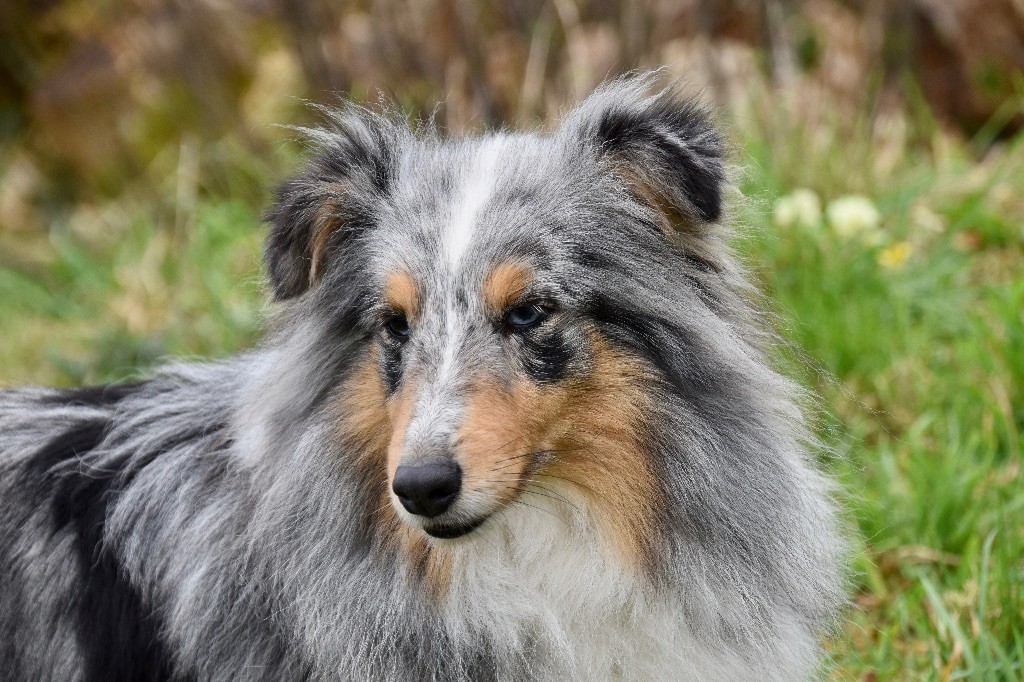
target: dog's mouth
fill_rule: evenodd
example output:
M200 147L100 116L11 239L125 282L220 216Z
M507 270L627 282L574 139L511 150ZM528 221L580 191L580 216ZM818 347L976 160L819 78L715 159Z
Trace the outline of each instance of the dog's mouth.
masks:
M489 517L489 515L476 518L466 522L456 523L443 523L424 525L422 530L432 537L440 539L453 539L462 537L469 534L481 526Z

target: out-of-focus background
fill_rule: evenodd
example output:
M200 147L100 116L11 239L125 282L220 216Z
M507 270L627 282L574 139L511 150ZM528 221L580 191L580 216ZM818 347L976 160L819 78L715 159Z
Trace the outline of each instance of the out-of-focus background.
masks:
M1024 391L1024 8L1020 0L509 0L498 4L453 0L28 0L0 4L0 384L76 384L128 378L170 356L222 356L257 343L264 288L258 258L269 186L297 166L302 150L282 124L305 124L313 118L302 100L329 101L338 91L360 101L383 92L411 112L436 112L437 122L455 133L502 125L547 125L604 78L636 67L661 66L718 106L720 123L733 143L739 190L732 212L745 233L738 243L774 306L803 380L822 397L821 429L838 454L825 464L839 475L856 535L854 602L848 624L829 641L834 679L1020 679L1024 674L1024 492L1021 470Z

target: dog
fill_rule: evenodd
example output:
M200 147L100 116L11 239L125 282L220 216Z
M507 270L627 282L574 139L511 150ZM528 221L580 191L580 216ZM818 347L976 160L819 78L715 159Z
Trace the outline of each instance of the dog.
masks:
M388 106L326 108L326 125L306 131L314 148L305 169L275 192L264 255L272 297L270 332L261 348L218 363L171 365L136 383L66 390L26 389L0 392L0 654L10 680L328 680L797 680L820 674L826 637L844 606L844 543L831 485L815 463L800 390L771 366L775 342L752 286L728 245L726 146L704 109L653 74L635 74L600 86L552 131L500 132L449 140L429 122L411 122Z

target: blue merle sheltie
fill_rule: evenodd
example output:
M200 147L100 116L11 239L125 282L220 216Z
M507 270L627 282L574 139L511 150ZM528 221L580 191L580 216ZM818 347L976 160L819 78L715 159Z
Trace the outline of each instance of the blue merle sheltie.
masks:
M742 267L730 250L722 199L729 187L724 143L701 108L650 74L607 83L569 113L555 131L496 132L449 140L429 123L411 122L388 107L328 109L323 127L307 131L315 151L301 174L281 184L270 212L265 262L273 298L271 330L263 347L219 363L171 365L136 383L69 390L26 389L0 392L0 660L4 678L20 680L794 680L814 677L822 669L822 641L843 605L844 545L828 481L816 470L798 389L771 367L773 339Z

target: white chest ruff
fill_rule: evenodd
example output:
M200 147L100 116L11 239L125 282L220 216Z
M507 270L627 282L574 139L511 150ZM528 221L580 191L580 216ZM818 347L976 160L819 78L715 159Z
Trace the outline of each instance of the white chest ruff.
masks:
M453 546L452 581L445 602L446 621L455 639L471 645L482 637L502 645L511 670L526 662L534 679L641 680L734 679L746 677L726 656L708 650L691 636L672 594L658 594L635 573L624 568L587 518L575 512L567 513L564 503L527 495L529 507L517 505L491 520L473 536Z

